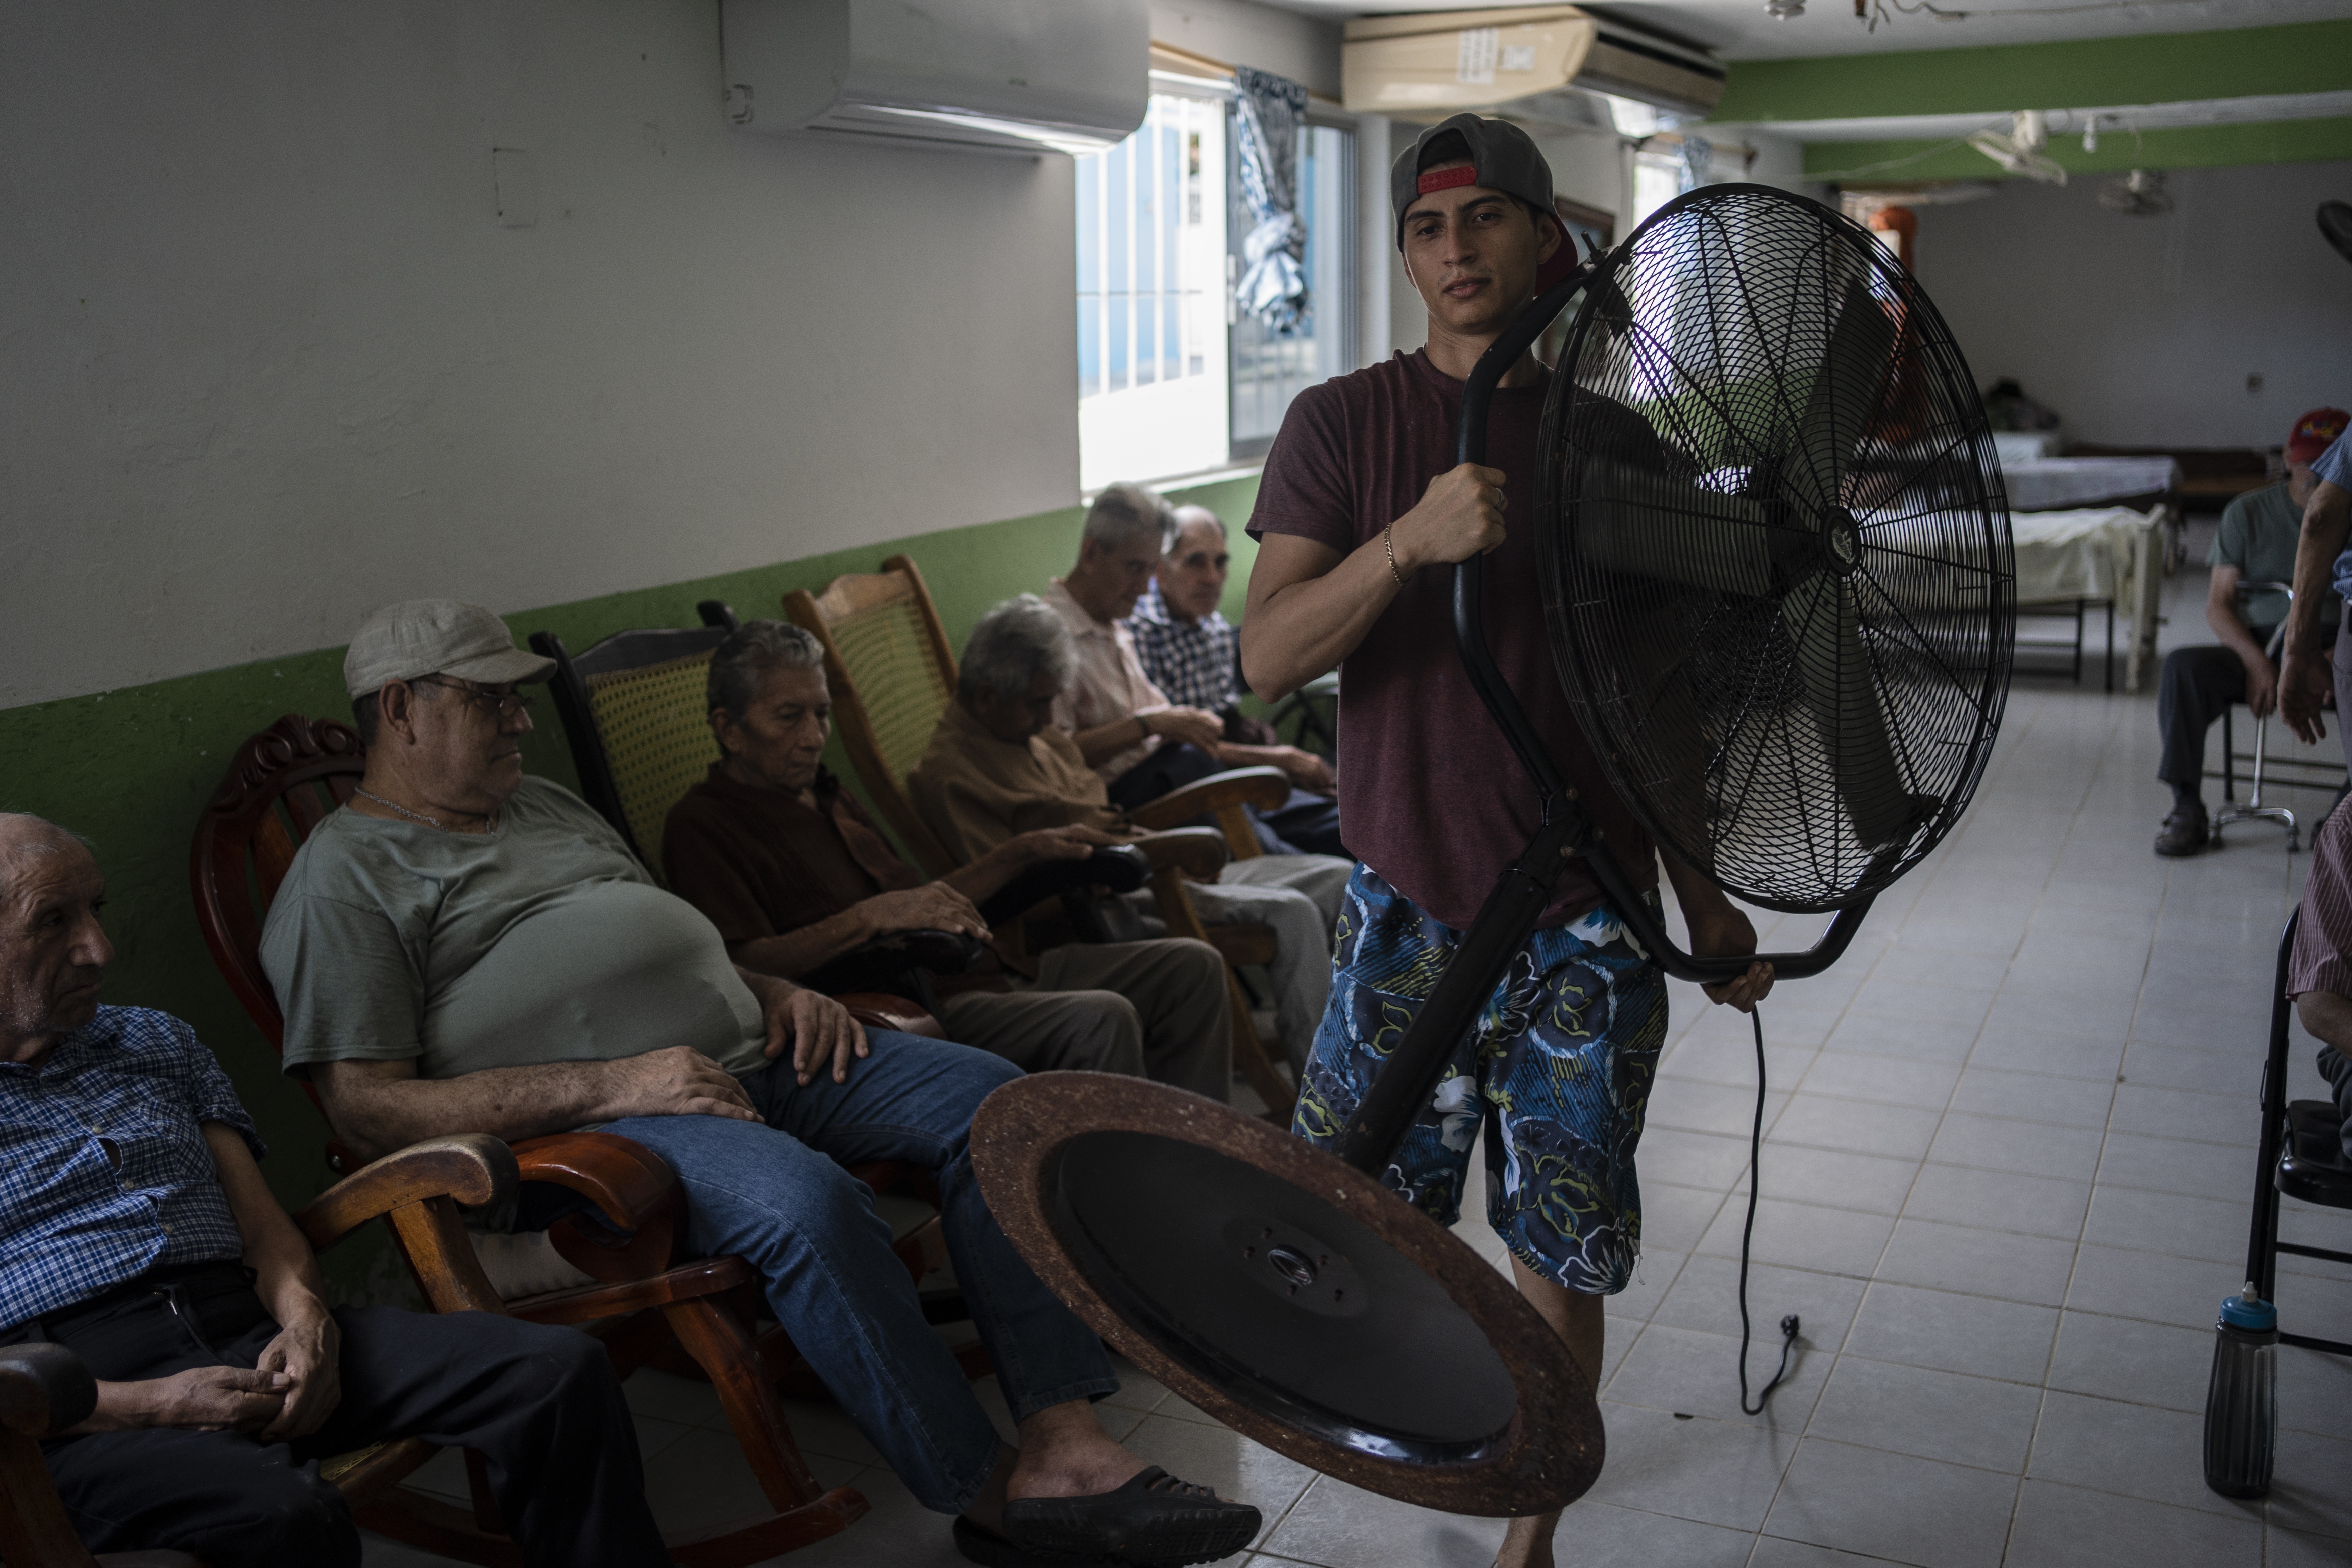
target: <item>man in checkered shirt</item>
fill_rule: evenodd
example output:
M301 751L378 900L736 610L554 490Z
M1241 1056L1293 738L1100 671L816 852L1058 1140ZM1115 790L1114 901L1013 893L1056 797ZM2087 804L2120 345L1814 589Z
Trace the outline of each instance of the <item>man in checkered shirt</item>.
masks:
M47 1467L79 1535L94 1552L180 1550L218 1568L361 1563L362 1545L344 1499L320 1476L318 1459L407 1435L483 1452L499 1510L530 1563L646 1567L669 1562L647 1508L633 1422L604 1351L587 1335L480 1312L433 1317L382 1306L329 1310L316 1258L258 1172L264 1145L228 1079L186 1024L158 1011L100 1005L100 980L114 953L100 921L105 886L95 859L76 838L36 816L0 813L0 1343L55 1342L77 1352L98 1382L90 1417L43 1446Z
M1316 854L1348 856L1339 836L1334 774L1326 760L1283 742L1270 725L1239 711L1238 632L1218 611L1231 566L1225 525L1216 514L1199 505L1174 509L1172 540L1126 623L1142 671L1175 708L1202 710L1223 725L1223 743L1204 747L1207 768L1276 765L1290 779L1294 794L1282 808L1263 819L1280 845ZM1171 776L1171 786L1190 780Z

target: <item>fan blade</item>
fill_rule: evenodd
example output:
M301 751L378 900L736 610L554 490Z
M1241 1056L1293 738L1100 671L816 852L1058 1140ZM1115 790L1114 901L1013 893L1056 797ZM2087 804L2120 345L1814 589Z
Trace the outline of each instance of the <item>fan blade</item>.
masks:
M1799 444L1814 458L1813 471L1826 479L1855 458L1868 435L1882 385L1888 374L1897 329L1862 279L1849 280L1819 372L1807 400L1798 435ZM1834 494L1823 499L1834 503Z
M1805 702L1815 716L1838 790L1864 847L1876 848L1900 838L1913 824L1916 805L1900 774L1861 638L1853 590L1846 581L1823 569L1792 586L1783 601L1782 618L1796 646L1797 670Z
M1704 488L1656 472L1598 458L1589 465L1573 539L1579 554L1600 568L1718 592L1759 597L1770 592L1777 532L1771 510L1759 501Z

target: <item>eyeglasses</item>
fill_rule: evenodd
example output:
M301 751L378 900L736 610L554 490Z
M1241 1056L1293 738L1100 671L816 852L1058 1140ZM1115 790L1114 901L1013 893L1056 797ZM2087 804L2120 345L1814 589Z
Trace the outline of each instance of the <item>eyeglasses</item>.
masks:
M518 713L527 713L533 704L533 699L518 691L502 694L485 690L441 676L426 676L411 680L410 685L432 684L445 688L463 696L475 707L502 722Z

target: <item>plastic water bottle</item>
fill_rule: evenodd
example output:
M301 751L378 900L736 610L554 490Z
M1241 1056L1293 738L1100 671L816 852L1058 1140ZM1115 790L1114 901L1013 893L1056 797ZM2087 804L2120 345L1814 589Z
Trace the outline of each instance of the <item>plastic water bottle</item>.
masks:
M2269 1492L2273 1475L2275 1430L2275 1390L2278 1336L2276 1310L2249 1282L2240 1294L2221 1302L2206 1411L2204 1460L2207 1486L2220 1495L2239 1499L2261 1498Z

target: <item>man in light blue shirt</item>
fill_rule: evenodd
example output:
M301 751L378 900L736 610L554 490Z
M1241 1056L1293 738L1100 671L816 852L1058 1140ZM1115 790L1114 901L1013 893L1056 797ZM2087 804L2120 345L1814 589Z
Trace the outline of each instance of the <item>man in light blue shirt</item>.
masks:
M2304 513L2280 680L2279 711L2295 733L2307 743L2316 742L2325 732L2319 710L2332 692L2352 691L2352 616L2339 627L2331 665L2321 664L2320 612L2329 585L2352 583L2352 551L2347 551L2347 532L2352 532L2352 442L2339 438L2351 416L2334 408L2316 410L2298 422L2287 447L2288 460L2309 463L2315 482ZM2338 722L2348 766L2352 764L2352 733Z

